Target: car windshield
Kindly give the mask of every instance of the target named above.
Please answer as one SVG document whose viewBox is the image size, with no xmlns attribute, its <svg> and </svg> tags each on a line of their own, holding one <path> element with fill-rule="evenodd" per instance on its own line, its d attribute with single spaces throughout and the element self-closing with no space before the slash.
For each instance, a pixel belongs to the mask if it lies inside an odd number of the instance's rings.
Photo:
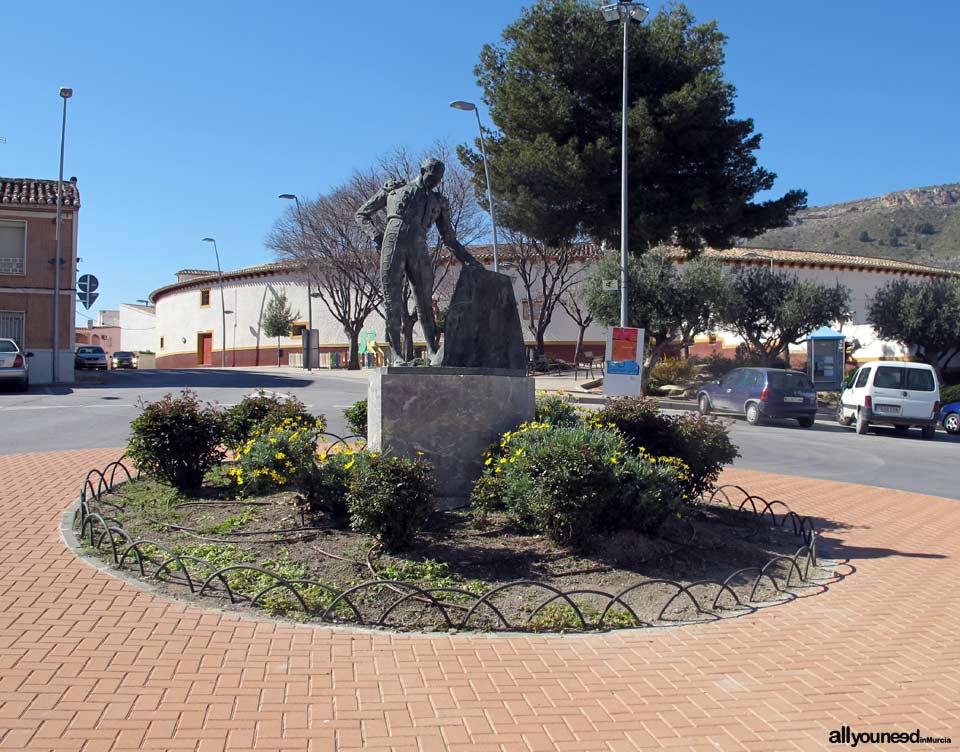
<svg viewBox="0 0 960 752">
<path fill-rule="evenodd" d="M 16 345 L 13 341 L 9 340 L 0 340 L 0 353 L 18 353 L 19 351 Z"/>
<path fill-rule="evenodd" d="M 770 371 L 768 374 L 768 383 L 771 388 L 781 390 L 805 390 L 812 391 L 814 387 L 811 381 L 805 374 L 779 371 Z"/>
<path fill-rule="evenodd" d="M 130 352 L 123 351 L 119 351 L 114 353 L 114 357 L 132 357 L 134 353 Z"/>
<path fill-rule="evenodd" d="M 78 354 L 103 354 L 104 352 L 102 348 L 97 346 L 78 347 Z"/>
</svg>

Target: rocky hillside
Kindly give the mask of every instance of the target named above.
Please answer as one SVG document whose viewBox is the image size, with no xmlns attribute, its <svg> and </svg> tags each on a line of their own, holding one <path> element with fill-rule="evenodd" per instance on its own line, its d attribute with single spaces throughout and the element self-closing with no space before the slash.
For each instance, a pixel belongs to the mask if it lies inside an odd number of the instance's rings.
<svg viewBox="0 0 960 752">
<path fill-rule="evenodd" d="M 922 264 L 960 268 L 960 183 L 940 186 L 905 190 L 878 197 L 806 209 L 797 213 L 788 227 L 770 231 L 756 238 L 742 242 L 743 246 L 760 248 L 813 250 L 898 259 Z"/>
</svg>

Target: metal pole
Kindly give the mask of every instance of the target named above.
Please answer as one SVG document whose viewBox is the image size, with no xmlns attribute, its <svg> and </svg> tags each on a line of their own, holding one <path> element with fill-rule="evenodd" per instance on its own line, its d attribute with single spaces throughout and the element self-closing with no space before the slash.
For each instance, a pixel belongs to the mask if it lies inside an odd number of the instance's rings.
<svg viewBox="0 0 960 752">
<path fill-rule="evenodd" d="M 56 248 L 54 265 L 55 269 L 53 314 L 52 381 L 54 385 L 60 384 L 59 351 L 60 324 L 59 320 L 60 298 L 61 235 L 63 174 L 67 97 L 63 97 L 63 107 L 60 154 L 55 227 L 55 242 Z"/>
<path fill-rule="evenodd" d="M 499 273 L 499 265 L 498 242 L 495 215 L 494 203 L 492 195 L 491 182 L 487 157 L 485 149 L 485 142 L 482 131 L 482 127 L 479 115 L 479 110 L 474 108 L 477 120 L 486 179 L 488 200 L 490 210 L 493 240 L 494 271 Z"/>
<path fill-rule="evenodd" d="M 312 288 L 310 270 L 307 268 L 308 314 L 308 343 L 306 363 L 306 370 L 312 371 Z M 295 196 L 297 212 L 301 233 L 301 242 L 305 243 L 305 234 L 299 198 Z"/>
<path fill-rule="evenodd" d="M 620 323 L 621 327 L 626 327 L 628 323 L 628 171 L 628 147 L 627 130 L 628 108 L 628 29 L 630 21 L 628 10 L 626 16 L 621 9 L 621 20 L 623 24 L 622 123 L 621 146 L 622 153 L 621 176 L 621 300 Z"/>
<path fill-rule="evenodd" d="M 221 368 L 225 368 L 226 334 L 226 314 L 224 294 L 222 273 L 216 240 L 214 238 L 213 242 L 217 262 L 221 302 L 222 318 L 222 341 L 221 364 Z"/>
</svg>

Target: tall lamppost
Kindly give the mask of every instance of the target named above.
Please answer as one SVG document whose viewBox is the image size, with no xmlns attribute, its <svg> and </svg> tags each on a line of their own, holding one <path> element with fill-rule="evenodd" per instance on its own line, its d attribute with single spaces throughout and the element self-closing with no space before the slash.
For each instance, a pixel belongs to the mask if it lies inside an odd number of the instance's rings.
<svg viewBox="0 0 960 752">
<path fill-rule="evenodd" d="M 221 368 L 225 368 L 226 334 L 226 312 L 223 285 L 222 269 L 221 268 L 216 240 L 211 237 L 202 238 L 202 242 L 212 243 L 214 247 L 217 264 L 221 302 L 222 320 L 222 337 L 221 360 Z"/>
<path fill-rule="evenodd" d="M 73 92 L 71 88 L 61 87 L 58 93 L 63 100 L 61 138 L 55 226 L 54 292 L 53 313 L 52 380 L 55 385 L 60 383 L 59 352 L 60 324 L 59 318 L 60 302 L 60 267 L 62 262 L 61 255 L 61 231 L 63 196 L 62 197 L 67 99 L 72 97 Z"/>
<path fill-rule="evenodd" d="M 312 300 L 313 296 L 312 289 L 310 271 L 308 267 L 306 271 L 308 294 L 308 344 L 306 362 L 305 367 L 307 371 L 312 371 L 312 352 L 313 348 L 312 321 Z M 304 243 L 303 250 L 305 256 L 305 230 L 303 222 L 301 207 L 298 197 L 293 194 L 281 194 L 277 197 L 284 200 L 295 200 L 296 206 L 297 216 L 301 234 L 301 243 Z"/>
<path fill-rule="evenodd" d="M 450 103 L 450 107 L 464 111 L 474 111 L 477 121 L 480 138 L 481 150 L 485 173 L 488 201 L 490 209 L 493 241 L 494 271 L 499 272 L 499 263 L 498 244 L 494 202 L 492 194 L 491 182 L 488 162 L 483 134 L 482 125 L 479 116 L 479 111 L 474 103 L 458 100 Z"/>
<path fill-rule="evenodd" d="M 627 327 L 628 305 L 628 146 L 627 132 L 628 110 L 628 31 L 630 22 L 642 23 L 649 14 L 649 9 L 642 4 L 628 0 L 622 0 L 618 2 L 600 7 L 603 17 L 609 24 L 623 23 L 622 100 L 621 147 L 622 154 L 621 165 L 621 306 L 620 323 L 621 327 Z"/>
</svg>

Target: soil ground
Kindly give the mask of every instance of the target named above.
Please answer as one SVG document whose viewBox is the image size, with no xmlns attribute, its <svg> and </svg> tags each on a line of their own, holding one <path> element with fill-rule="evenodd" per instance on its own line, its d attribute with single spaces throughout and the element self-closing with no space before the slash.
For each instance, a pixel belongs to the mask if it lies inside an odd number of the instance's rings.
<svg viewBox="0 0 960 752">
<path fill-rule="evenodd" d="M 194 496 L 184 496 L 151 477 L 129 482 L 102 497 L 99 507 L 134 539 L 155 542 L 182 557 L 179 563 L 157 545 L 142 544 L 145 574 L 171 595 L 191 597 L 181 566 L 186 568 L 197 590 L 209 578 L 203 600 L 213 595 L 230 608 L 230 591 L 240 603 L 280 582 L 251 568 L 260 567 L 296 582 L 303 603 L 284 585 L 268 591 L 258 603 L 273 614 L 303 620 L 319 619 L 338 593 L 371 581 L 390 580 L 388 584 L 361 587 L 331 609 L 326 618 L 408 629 L 435 630 L 459 626 L 482 594 L 514 582 L 474 608 L 465 628 L 552 631 L 584 629 L 581 613 L 589 628 L 650 625 L 709 620 L 746 611 L 760 568 L 777 556 L 793 557 L 804 544 L 789 524 L 779 529 L 750 512 L 709 503 L 687 508 L 680 519 L 671 519 L 654 537 L 628 531 L 598 537 L 579 548 L 563 547 L 544 536 L 519 535 L 504 517 L 493 515 L 478 523 L 467 511 L 437 513 L 409 550 L 386 554 L 373 538 L 326 519 L 302 517 L 291 492 L 249 499 L 236 498 L 222 468 L 211 473 L 203 489 Z M 792 564 L 783 559 L 767 570 L 775 579 L 761 578 L 751 601 L 766 602 L 792 599 L 791 590 L 804 587 L 794 571 L 786 588 Z M 436 602 L 397 582 L 408 582 L 431 592 Z M 717 585 L 743 568 L 749 570 L 730 580 L 730 591 Z M 598 624 L 613 595 L 634 588 L 611 606 Z M 136 554 L 129 552 L 125 568 L 136 570 Z M 111 556 L 108 541 L 98 549 L 98 556 Z M 211 573 L 228 566 L 238 567 L 217 578 Z M 800 571 L 807 569 L 805 554 L 798 559 Z M 692 585 L 689 597 L 677 587 Z"/>
</svg>

